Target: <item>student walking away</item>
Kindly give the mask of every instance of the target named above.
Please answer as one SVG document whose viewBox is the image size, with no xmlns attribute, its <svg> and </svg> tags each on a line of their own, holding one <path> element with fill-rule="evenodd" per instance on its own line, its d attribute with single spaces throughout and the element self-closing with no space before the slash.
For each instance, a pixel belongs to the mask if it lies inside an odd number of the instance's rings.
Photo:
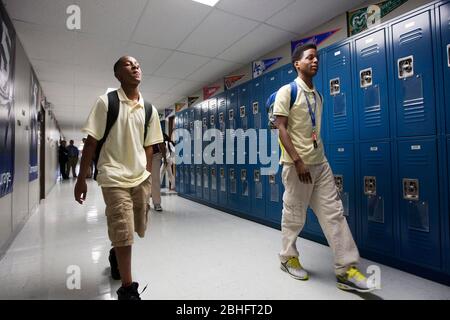
<svg viewBox="0 0 450 320">
<path fill-rule="evenodd" d="M 152 174 L 152 189 L 151 196 L 155 211 L 162 212 L 163 210 L 161 206 L 161 191 L 160 187 L 161 181 L 159 172 L 160 172 L 162 158 L 165 153 L 165 148 L 164 143 L 160 143 L 153 146 L 153 151 L 152 172 L 155 174 Z M 162 131 L 161 134 L 162 136 Z"/>
<path fill-rule="evenodd" d="M 166 152 L 163 158 L 163 164 L 161 167 L 161 172 L 160 176 L 161 181 L 162 181 L 166 172 L 167 172 L 169 179 L 170 185 L 169 190 L 174 190 L 175 188 L 175 177 L 173 173 L 172 167 L 174 163 L 175 157 L 175 145 L 168 135 L 165 133 L 163 133 L 164 137 L 164 143 Z"/>
<path fill-rule="evenodd" d="M 282 152 L 280 162 L 282 166 L 282 180 L 285 190 L 283 197 L 282 226 L 282 248 L 279 255 L 281 262 L 281 269 L 297 280 L 308 280 L 308 273 L 299 262 L 299 253 L 296 246 L 296 240 L 305 223 L 307 210 L 310 206 L 317 217 L 332 251 L 334 255 L 334 264 L 337 281 L 337 287 L 344 290 L 354 290 L 360 292 L 368 292 L 374 290 L 374 286 L 356 267 L 359 261 L 359 253 L 344 215 L 343 205 L 338 193 L 333 174 L 325 155 L 321 138 L 322 98 L 313 85 L 313 77 L 318 73 L 319 63 L 316 45 L 308 44 L 296 48 L 293 54 L 292 62 L 298 73 L 298 77 L 295 82 L 282 87 L 276 95 L 273 112 L 276 118 L 275 125 L 279 130 Z M 291 90 L 298 91 L 294 98 L 295 102 L 291 105 Z"/>
<path fill-rule="evenodd" d="M 65 180 L 69 179 L 69 178 L 67 174 L 68 152 L 67 148 L 66 147 L 66 142 L 67 141 L 64 140 L 60 141 L 60 145 L 58 151 L 58 157 L 60 169 L 60 173 L 63 180 Z"/>
<path fill-rule="evenodd" d="M 142 238 L 145 234 L 148 218 L 148 201 L 151 191 L 151 178 L 153 151 L 152 146 L 163 141 L 158 113 L 155 107 L 145 101 L 139 91 L 139 85 L 141 81 L 141 70 L 138 62 L 134 57 L 123 56 L 114 65 L 114 76 L 120 81 L 121 87 L 117 90 L 101 96 L 97 100 L 82 131 L 88 134 L 82 155 L 80 173 L 78 177 L 74 192 L 75 200 L 81 204 L 86 200 L 87 192 L 86 178 L 88 174 L 91 161 L 96 159 L 96 171 L 94 176 L 102 190 L 105 203 L 109 238 L 112 244 L 109 259 L 111 267 L 111 275 L 116 280 L 121 279 L 122 285 L 117 292 L 119 300 L 141 300 L 137 282 L 133 282 L 131 270 L 132 254 L 132 248 L 135 232 Z M 159 177 L 159 170 L 154 174 Z"/>
<path fill-rule="evenodd" d="M 67 148 L 68 152 L 68 162 L 67 175 L 69 178 L 70 174 L 70 170 L 72 173 L 72 175 L 75 179 L 77 176 L 76 171 L 77 163 L 78 165 L 79 153 L 79 149 L 75 146 L 74 145 L 74 140 L 70 140 L 70 144 Z"/>
</svg>

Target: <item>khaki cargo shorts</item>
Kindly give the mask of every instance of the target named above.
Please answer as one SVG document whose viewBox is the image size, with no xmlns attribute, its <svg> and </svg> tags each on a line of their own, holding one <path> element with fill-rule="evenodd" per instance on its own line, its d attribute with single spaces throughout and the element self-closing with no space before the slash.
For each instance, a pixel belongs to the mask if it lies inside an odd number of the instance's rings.
<svg viewBox="0 0 450 320">
<path fill-rule="evenodd" d="M 106 212 L 109 239 L 111 240 L 113 247 L 120 247 L 133 245 L 134 240 L 134 231 L 143 239 L 147 227 L 149 206 L 148 201 L 151 194 L 151 181 L 150 178 L 133 188 L 103 187 L 102 191 L 106 207 Z"/>
</svg>

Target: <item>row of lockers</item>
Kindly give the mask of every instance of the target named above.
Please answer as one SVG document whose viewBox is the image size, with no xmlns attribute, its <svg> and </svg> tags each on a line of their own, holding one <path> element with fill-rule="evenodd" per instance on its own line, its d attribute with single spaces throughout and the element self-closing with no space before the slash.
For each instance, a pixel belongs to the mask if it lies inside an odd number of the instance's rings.
<svg viewBox="0 0 450 320">
<path fill-rule="evenodd" d="M 370 31 L 321 50 L 321 68 L 314 84 L 324 97 L 324 115 L 322 121 L 322 135 L 327 157 L 332 167 L 345 209 L 347 220 L 360 248 L 379 257 L 387 264 L 390 259 L 439 273 L 450 273 L 448 172 L 450 156 L 447 152 L 450 146 L 450 3 L 442 2 L 429 5 Z M 280 170 L 272 175 L 263 175 L 261 161 L 253 165 L 248 164 L 251 149 L 262 142 L 247 141 L 241 134 L 236 139 L 245 143 L 245 164 L 181 164 L 177 165 L 177 190 L 182 195 L 243 216 L 279 226 L 281 219 L 283 189 Z M 226 138 L 225 129 L 267 129 L 267 113 L 264 103 L 269 95 L 296 77 L 295 71 L 287 65 L 177 114 L 176 127 L 194 133 L 196 121 L 200 121 L 204 132 L 210 128 L 218 128 Z M 303 234 L 314 239 L 325 241 L 319 225 L 313 213 L 309 212 Z M 224 143 L 224 155 L 231 155 L 235 163 L 240 155 L 235 148 L 227 149 Z M 192 152 L 191 159 L 195 156 L 195 141 L 191 141 Z M 201 152 L 209 144 L 203 141 Z M 271 145 L 271 138 L 267 136 L 267 145 Z M 259 150 L 267 155 L 271 151 Z"/>
</svg>

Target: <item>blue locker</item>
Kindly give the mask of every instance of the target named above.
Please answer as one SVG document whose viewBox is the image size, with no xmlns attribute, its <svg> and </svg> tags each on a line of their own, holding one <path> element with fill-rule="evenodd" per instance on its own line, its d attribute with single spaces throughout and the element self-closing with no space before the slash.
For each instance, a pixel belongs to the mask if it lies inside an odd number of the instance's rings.
<svg viewBox="0 0 450 320">
<path fill-rule="evenodd" d="M 218 127 L 221 132 L 223 147 L 223 163 L 217 166 L 218 174 L 218 191 L 219 197 L 218 202 L 220 207 L 227 208 L 228 204 L 228 181 L 226 161 L 225 154 L 226 150 L 225 149 L 226 127 L 227 123 L 226 121 L 227 117 L 226 98 L 226 94 L 221 94 L 217 96 L 217 102 L 218 108 L 217 119 Z"/>
<path fill-rule="evenodd" d="M 395 99 L 397 119 L 397 135 L 400 137 L 407 137 L 425 135 L 432 135 L 436 134 L 436 112 L 434 86 L 434 62 L 432 51 L 431 12 L 426 11 L 404 20 L 402 20 L 392 25 L 393 47 L 393 55 L 395 67 L 395 73 L 392 78 L 395 79 Z"/>
<path fill-rule="evenodd" d="M 318 51 L 319 59 L 319 69 L 314 79 L 314 85 L 316 89 L 323 97 L 325 96 L 324 83 L 325 65 L 326 67 L 325 56 L 325 51 Z M 321 132 L 321 138 L 324 145 L 328 142 L 328 131 L 327 127 L 328 123 L 327 119 L 328 111 L 327 105 L 325 105 L 325 101 L 323 101 L 324 106 L 323 107 L 322 115 Z"/>
<path fill-rule="evenodd" d="M 231 163 L 225 159 L 227 161 L 226 165 L 227 165 L 229 183 L 228 194 L 228 208 L 232 210 L 238 210 L 239 206 L 238 181 L 238 177 L 239 173 L 236 164 L 236 149 L 235 151 L 236 143 L 236 136 L 234 132 L 237 128 L 237 117 L 239 116 L 237 108 L 238 102 L 238 93 L 236 88 L 227 91 L 226 121 L 228 130 L 226 140 L 225 154 L 231 159 L 229 159 Z"/>
<path fill-rule="evenodd" d="M 237 163 L 236 167 L 239 173 L 238 186 L 238 211 L 249 215 L 251 208 L 251 204 L 250 197 L 251 193 L 250 186 L 251 172 L 249 164 L 249 148 L 250 144 L 255 145 L 256 141 L 248 141 L 242 133 L 237 134 L 237 145 L 242 144 L 244 151 L 244 163 L 240 163 L 238 158 L 240 154 L 238 149 L 236 156 Z M 250 99 L 251 87 L 248 82 L 237 87 L 238 97 L 238 111 L 237 128 L 242 129 L 245 133 L 250 127 Z"/>
<path fill-rule="evenodd" d="M 281 224 L 282 206 L 282 202 L 283 188 L 281 178 L 281 167 L 278 166 L 278 171 L 266 177 L 266 219 L 277 224 Z M 264 101 L 266 101 L 270 95 L 278 90 L 283 85 L 282 80 L 282 73 L 280 69 L 278 69 L 264 75 Z M 260 152 L 266 152 L 267 154 L 275 152 L 280 154 L 280 150 L 271 150 L 271 138 L 269 134 L 267 146 L 269 150 L 260 150 Z"/>
<path fill-rule="evenodd" d="M 250 181 L 251 203 L 251 208 L 250 215 L 261 218 L 265 218 L 265 203 L 266 199 L 265 186 L 267 177 L 261 174 L 261 166 L 259 157 L 258 155 L 257 163 L 249 165 L 250 169 L 249 175 Z M 264 94 L 263 77 L 254 79 L 250 84 L 251 86 L 251 101 L 250 128 L 254 128 L 257 132 L 259 142 L 259 130 L 267 128 L 267 113 L 265 110 Z M 258 143 L 258 151 L 260 147 L 260 143 Z"/>
<path fill-rule="evenodd" d="M 359 136 L 361 140 L 386 139 L 390 137 L 389 118 L 389 105 L 388 94 L 389 87 L 388 83 L 387 62 L 387 45 L 386 41 L 387 37 L 387 29 L 381 29 L 356 40 L 355 44 L 356 48 L 356 72 L 354 78 L 359 80 L 354 82 L 357 99 L 356 109 L 359 125 Z"/>
<path fill-rule="evenodd" d="M 295 80 L 298 76 L 297 72 L 291 63 L 280 68 L 281 76 L 281 85 L 289 84 L 291 82 Z"/>
<path fill-rule="evenodd" d="M 190 193 L 190 181 L 191 177 L 190 170 L 190 164 L 188 163 L 184 163 L 184 194 L 187 195 Z M 183 128 L 188 131 L 190 130 L 189 112 L 191 111 L 187 110 L 184 110 L 183 113 L 184 120 L 183 124 Z M 185 142 L 190 144 L 192 143 L 190 142 Z M 187 155 L 187 153 L 189 152 L 185 151 Z"/>
<path fill-rule="evenodd" d="M 336 185 L 342 201 L 344 209 L 344 213 L 355 240 L 356 238 L 356 230 L 355 185 L 355 148 L 353 143 L 345 143 L 341 144 L 336 144 L 330 145 L 331 156 L 329 160 L 335 179 Z"/>
<path fill-rule="evenodd" d="M 392 183 L 391 179 L 392 175 L 391 168 L 391 144 L 388 142 L 372 142 L 370 143 L 362 143 L 360 148 L 361 170 L 358 184 L 361 196 L 361 208 L 360 212 L 362 229 L 361 237 L 363 246 L 368 249 L 384 254 L 394 255 L 394 233 Z"/>
<path fill-rule="evenodd" d="M 208 144 L 208 142 L 203 142 L 202 153 L 202 160 L 203 164 L 202 173 L 202 184 L 203 190 L 202 199 L 207 202 L 210 202 L 210 192 L 211 188 L 210 183 L 210 170 L 209 165 L 205 164 L 205 161 L 203 157 L 203 152 Z M 209 100 L 205 100 L 201 105 L 202 111 L 202 131 L 203 137 L 210 128 L 210 121 L 209 104 Z"/>
<path fill-rule="evenodd" d="M 202 102 L 194 107 L 195 112 L 194 133 L 194 157 L 195 171 L 196 179 L 195 198 L 201 200 L 203 192 L 203 169 L 202 165 L 203 163 L 203 159 L 202 155 L 203 149 L 202 133 L 203 129 L 202 109 Z"/>
<path fill-rule="evenodd" d="M 196 196 L 196 167 L 194 161 L 195 143 L 194 139 L 195 123 L 195 107 L 193 107 L 189 112 L 189 129 L 191 136 L 191 154 L 190 175 L 190 181 L 189 196 L 194 197 Z"/>
<path fill-rule="evenodd" d="M 175 167 L 176 174 L 175 177 L 176 185 L 176 189 L 179 194 L 183 194 L 184 192 L 184 164 L 180 163 L 177 163 Z M 178 112 L 177 114 L 176 112 L 175 123 L 175 130 L 180 131 L 183 127 L 184 117 L 183 112 Z M 179 146 L 179 144 L 175 140 L 176 146 L 180 147 Z"/>
<path fill-rule="evenodd" d="M 425 267 L 439 269 L 441 264 L 440 247 L 440 230 L 438 173 L 437 142 L 434 138 L 427 139 L 398 142 L 398 168 L 399 174 L 396 185 L 399 190 L 400 238 L 400 254 L 402 258 L 408 261 Z"/>
<path fill-rule="evenodd" d="M 450 88 L 450 3 L 447 3 L 439 8 L 440 22 L 442 56 L 443 58 L 442 64 L 442 68 L 444 75 L 444 84 L 443 88 L 445 88 L 444 92 L 445 96 L 446 125 L 446 133 L 450 135 L 450 90 L 447 88 Z"/>
<path fill-rule="evenodd" d="M 214 205 L 218 205 L 218 178 L 217 163 L 214 162 L 210 167 L 210 180 L 211 184 L 210 189 L 210 200 Z M 217 98 L 215 97 L 209 100 L 209 127 L 212 129 L 218 129 L 217 106 Z M 216 156 L 215 152 L 212 156 Z"/>
<path fill-rule="evenodd" d="M 328 122 L 327 127 L 329 131 L 329 140 L 331 143 L 336 142 L 353 141 L 354 137 L 354 130 L 352 82 L 351 57 L 351 43 L 345 43 L 327 50 L 326 59 L 326 79 L 327 91 L 324 98 L 328 112 L 327 116 Z"/>
</svg>

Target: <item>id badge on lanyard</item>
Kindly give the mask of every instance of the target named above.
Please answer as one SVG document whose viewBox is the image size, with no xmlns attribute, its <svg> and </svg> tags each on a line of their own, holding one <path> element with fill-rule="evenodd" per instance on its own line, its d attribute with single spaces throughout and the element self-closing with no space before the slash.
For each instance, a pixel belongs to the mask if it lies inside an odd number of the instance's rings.
<svg viewBox="0 0 450 320">
<path fill-rule="evenodd" d="M 316 109 L 317 105 L 316 100 L 315 93 L 313 94 L 314 96 L 314 112 L 312 109 L 310 102 L 306 93 L 305 92 L 305 97 L 308 107 L 309 113 L 311 118 L 312 126 L 312 137 L 313 141 L 314 149 L 318 149 L 317 136 L 316 117 Z"/>
</svg>

